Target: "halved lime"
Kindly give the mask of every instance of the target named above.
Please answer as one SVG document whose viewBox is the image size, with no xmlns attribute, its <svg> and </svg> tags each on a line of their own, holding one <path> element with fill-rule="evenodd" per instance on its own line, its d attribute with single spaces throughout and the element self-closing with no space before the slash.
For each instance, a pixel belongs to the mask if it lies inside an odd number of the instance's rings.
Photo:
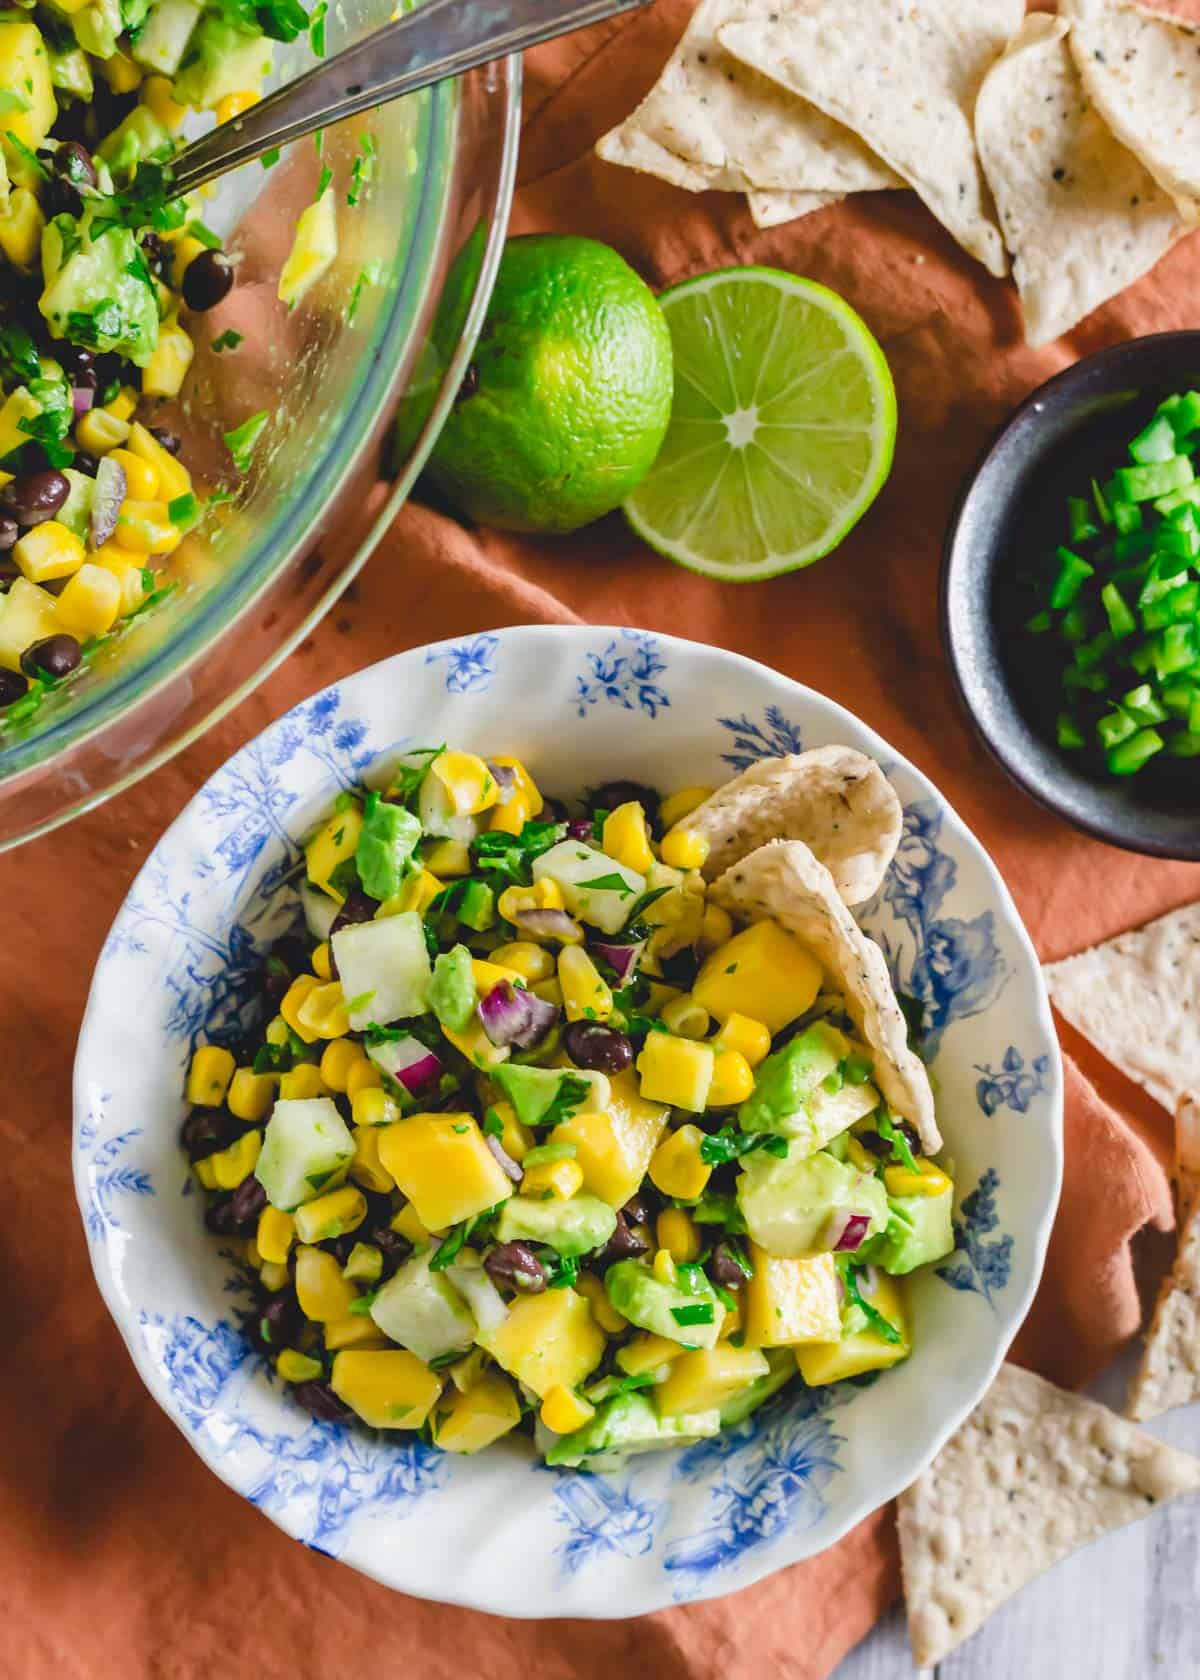
<svg viewBox="0 0 1200 1680">
<path fill-rule="evenodd" d="M 803 567 L 829 553 L 863 515 L 884 483 L 893 458 L 897 401 L 883 350 L 858 315 L 832 290 L 783 271 L 741 266 L 683 282 L 659 296 L 674 346 L 675 384 L 672 414 L 665 441 L 651 471 L 623 505 L 633 529 L 658 552 L 696 571 L 733 581 L 750 581 Z"/>
</svg>

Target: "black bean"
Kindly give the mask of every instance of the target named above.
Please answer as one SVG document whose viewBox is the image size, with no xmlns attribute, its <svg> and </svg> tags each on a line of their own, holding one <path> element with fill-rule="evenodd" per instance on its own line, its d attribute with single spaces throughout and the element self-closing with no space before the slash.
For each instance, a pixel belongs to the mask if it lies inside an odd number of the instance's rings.
<svg viewBox="0 0 1200 1680">
<path fill-rule="evenodd" d="M 23 653 L 21 660 L 23 670 L 30 676 L 44 676 L 54 679 L 63 678 L 75 670 L 81 662 L 82 648 L 77 639 L 63 632 L 36 642 Z"/>
<path fill-rule="evenodd" d="M 314 1380 L 309 1382 L 294 1385 L 291 1391 L 293 1396 L 304 1409 L 321 1421 L 334 1422 L 343 1421 L 351 1415 L 350 1408 L 343 1403 L 326 1383 Z"/>
<path fill-rule="evenodd" d="M 42 471 L 20 475 L 4 486 L 0 494 L 0 507 L 24 526 L 30 526 L 53 517 L 61 508 L 70 493 L 70 484 L 63 473 L 55 469 L 47 469 Z"/>
<path fill-rule="evenodd" d="M 42 197 L 42 209 L 51 217 L 63 214 L 78 218 L 83 213 L 83 201 L 81 195 L 72 183 L 62 176 L 54 176 L 46 183 Z"/>
<path fill-rule="evenodd" d="M 212 1199 L 207 1206 L 204 1217 L 205 1226 L 211 1233 L 222 1236 L 233 1236 L 234 1231 L 231 1193 L 221 1193 Z"/>
<path fill-rule="evenodd" d="M 151 231 L 144 231 L 139 238 L 143 254 L 150 268 L 161 277 L 165 279 L 169 260 L 167 249 L 159 235 Z"/>
<path fill-rule="evenodd" d="M 616 1229 L 606 1245 L 600 1252 L 597 1263 L 603 1268 L 623 1259 L 637 1256 L 648 1252 L 650 1245 L 647 1239 L 627 1221 L 623 1213 L 618 1213 Z"/>
<path fill-rule="evenodd" d="M 72 385 L 81 388 L 94 389 L 97 383 L 94 353 L 84 347 L 64 342 L 55 344 L 54 353 Z"/>
<path fill-rule="evenodd" d="M 344 1266 L 348 1260 L 353 1249 L 361 1239 L 357 1227 L 354 1231 L 344 1233 L 335 1238 L 326 1239 L 318 1245 L 334 1255 L 340 1265 Z"/>
<path fill-rule="evenodd" d="M 568 1054 L 578 1067 L 614 1075 L 631 1066 L 633 1061 L 633 1046 L 627 1035 L 602 1023 L 578 1019 L 567 1024 L 563 1033 L 563 1044 Z"/>
<path fill-rule="evenodd" d="M 496 1284 L 522 1293 L 535 1294 L 543 1292 L 546 1287 L 546 1272 L 533 1250 L 527 1243 L 512 1241 L 497 1246 L 484 1257 L 484 1268 Z"/>
<path fill-rule="evenodd" d="M 180 438 L 176 433 L 165 427 L 152 425 L 149 429 L 150 433 L 162 447 L 172 454 L 177 455 L 182 447 Z"/>
<path fill-rule="evenodd" d="M 854 1134 L 860 1143 L 873 1154 L 880 1158 L 890 1158 L 893 1153 L 893 1142 L 873 1129 Z M 892 1122 L 896 1132 L 902 1134 L 914 1155 L 919 1153 L 921 1145 L 919 1137 L 912 1125 L 908 1121 L 896 1119 Z"/>
<path fill-rule="evenodd" d="M 710 1261 L 709 1270 L 714 1281 L 728 1288 L 739 1288 L 746 1280 L 744 1271 L 738 1263 L 726 1243 L 722 1242 L 715 1247 Z"/>
<path fill-rule="evenodd" d="M 257 1319 L 251 1321 L 251 1332 L 256 1342 L 275 1354 L 295 1341 L 302 1331 L 304 1320 L 294 1293 L 289 1287 L 271 1295 L 265 1302 Z"/>
<path fill-rule="evenodd" d="M 15 518 L 7 514 L 2 514 L 0 518 L 0 552 L 6 552 L 14 546 L 19 536 L 19 527 Z"/>
<path fill-rule="evenodd" d="M 592 792 L 589 799 L 589 808 L 593 810 L 600 809 L 608 811 L 630 802 L 638 802 L 643 806 L 649 819 L 653 821 L 657 814 L 661 798 L 657 791 L 647 786 L 632 781 L 618 780 L 603 785 Z"/>
<path fill-rule="evenodd" d="M 212 309 L 228 295 L 234 283 L 233 269 L 226 258 L 217 251 L 205 250 L 192 259 L 183 275 L 182 292 L 185 303 L 194 312 L 204 312 Z"/>
<path fill-rule="evenodd" d="M 55 172 L 64 179 L 78 186 L 96 187 L 98 183 L 98 174 L 87 148 L 77 140 L 68 140 L 60 143 L 54 154 L 53 162 Z"/>
<path fill-rule="evenodd" d="M 258 1179 L 251 1173 L 232 1193 L 231 1214 L 235 1227 L 239 1233 L 249 1235 L 256 1229 L 258 1220 L 267 1203 L 266 1193 Z"/>
<path fill-rule="evenodd" d="M 181 1142 L 190 1160 L 196 1161 L 225 1148 L 236 1140 L 247 1128 L 225 1109 L 196 1107 L 192 1109 L 181 1129 Z"/>
<path fill-rule="evenodd" d="M 648 1224 L 652 1216 L 652 1210 L 647 1197 L 643 1192 L 639 1192 L 628 1201 L 621 1210 L 623 1214 L 630 1223 L 637 1225 L 643 1225 Z"/>
<path fill-rule="evenodd" d="M 360 924 L 373 919 L 380 901 L 371 897 L 357 887 L 351 887 L 330 928 L 330 937 L 345 926 Z"/>
<path fill-rule="evenodd" d="M 6 707 L 24 696 L 28 688 L 27 679 L 19 673 L 0 668 L 0 707 Z"/>
<path fill-rule="evenodd" d="M 564 802 L 554 798 L 544 798 L 542 808 L 538 815 L 536 820 L 540 822 L 560 823 L 568 821 L 568 812 Z"/>
<path fill-rule="evenodd" d="M 95 455 L 81 450 L 76 452 L 72 463 L 73 469 L 89 477 L 95 477 L 99 467 L 99 460 Z"/>
</svg>

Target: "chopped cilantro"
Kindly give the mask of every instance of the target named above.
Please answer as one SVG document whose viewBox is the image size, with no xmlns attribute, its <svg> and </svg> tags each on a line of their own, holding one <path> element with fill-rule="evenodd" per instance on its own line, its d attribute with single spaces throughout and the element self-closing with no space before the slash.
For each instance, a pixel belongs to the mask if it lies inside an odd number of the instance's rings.
<svg viewBox="0 0 1200 1680">
<path fill-rule="evenodd" d="M 786 1158 L 788 1151 L 788 1139 L 768 1132 L 746 1133 L 731 1127 L 723 1127 L 717 1132 L 705 1137 L 700 1146 L 701 1159 L 711 1165 L 725 1164 L 761 1149 L 778 1158 Z"/>
<path fill-rule="evenodd" d="M 671 1315 L 680 1326 L 712 1323 L 714 1319 L 714 1310 L 712 1304 L 707 1302 L 698 1302 L 685 1306 L 671 1309 Z"/>
<path fill-rule="evenodd" d="M 577 883 L 580 889 L 614 891 L 621 895 L 632 895 L 633 890 L 623 878 L 614 871 L 588 880 Z"/>
<path fill-rule="evenodd" d="M 41 376 L 40 362 L 34 341 L 25 329 L 14 322 L 0 326 L 0 376 L 9 384 L 23 384 L 27 385 Z"/>
<path fill-rule="evenodd" d="M 325 26 L 328 9 L 327 0 L 319 0 L 311 15 L 309 25 L 309 39 L 312 52 L 317 57 L 324 57 L 326 50 L 326 33 Z"/>
<path fill-rule="evenodd" d="M 919 1168 L 903 1131 L 895 1125 L 889 1113 L 885 1110 L 881 1110 L 876 1126 L 879 1135 L 891 1144 L 893 1158 L 899 1160 L 912 1171 L 918 1172 Z"/>
<path fill-rule="evenodd" d="M 900 1331 L 862 1296 L 857 1280 L 862 1274 L 864 1268 L 856 1266 L 846 1258 L 838 1256 L 837 1260 L 848 1300 L 863 1311 L 870 1324 L 887 1344 L 898 1345 L 902 1339 Z"/>
<path fill-rule="evenodd" d="M 233 329 L 225 329 L 212 343 L 211 347 L 214 352 L 219 353 L 237 348 L 243 341 L 243 334 Z"/>
<path fill-rule="evenodd" d="M 482 1128 L 485 1136 L 498 1139 L 502 1138 L 504 1131 L 504 1122 L 498 1111 L 493 1107 L 489 1107 L 485 1114 Z"/>
<path fill-rule="evenodd" d="M 281 154 L 281 149 L 277 147 L 264 152 L 259 159 L 261 166 L 264 170 L 269 170 L 279 161 Z"/>
<path fill-rule="evenodd" d="M 194 218 L 187 225 L 187 233 L 209 249 L 217 250 L 221 249 L 222 241 L 218 236 L 200 220 Z"/>
<path fill-rule="evenodd" d="M 320 200 L 333 180 L 333 170 L 327 165 L 323 165 L 319 178 L 314 200 Z"/>
<path fill-rule="evenodd" d="M 194 492 L 188 491 L 172 499 L 168 504 L 168 515 L 172 524 L 185 529 L 194 524 L 199 516 L 199 504 Z"/>
<path fill-rule="evenodd" d="M 350 187 L 346 196 L 347 205 L 353 207 L 358 204 L 364 190 L 373 178 L 377 153 L 374 137 L 369 133 L 365 133 L 360 137 L 358 153 L 353 163 Z"/>
<path fill-rule="evenodd" d="M 244 473 L 249 469 L 255 447 L 270 418 L 267 411 L 260 411 L 234 430 L 223 435 L 237 471 Z"/>
</svg>

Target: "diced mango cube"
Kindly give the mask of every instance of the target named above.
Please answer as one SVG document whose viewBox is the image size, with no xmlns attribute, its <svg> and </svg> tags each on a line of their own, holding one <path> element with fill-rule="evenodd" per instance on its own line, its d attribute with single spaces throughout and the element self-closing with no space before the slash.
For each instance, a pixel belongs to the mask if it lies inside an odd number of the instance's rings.
<svg viewBox="0 0 1200 1680">
<path fill-rule="evenodd" d="M 694 984 L 693 994 L 715 1018 L 722 1021 L 737 1012 L 762 1022 L 772 1036 L 811 1006 L 822 986 L 821 964 L 789 933 L 772 920 L 765 920 L 741 931 L 707 957 Z"/>
<path fill-rule="evenodd" d="M 27 580 L 36 584 L 68 577 L 79 571 L 85 560 L 84 545 L 74 532 L 56 520 L 49 519 L 27 530 L 11 549 L 11 556 Z"/>
<path fill-rule="evenodd" d="M 363 1349 L 368 1348 L 383 1349 L 395 1346 L 378 1328 L 369 1315 L 354 1314 L 342 1319 L 328 1322 L 322 1327 L 326 1351 L 333 1352 L 347 1348 Z"/>
<path fill-rule="evenodd" d="M 890 1341 L 871 1323 L 859 1332 L 834 1341 L 797 1346 L 795 1352 L 796 1362 L 806 1385 L 819 1386 L 847 1379 L 869 1371 L 885 1369 L 906 1358 L 912 1349 L 909 1327 L 900 1287 L 884 1273 L 876 1272 L 877 1284 L 869 1303 L 899 1334 L 899 1340 Z"/>
<path fill-rule="evenodd" d="M 561 951 L 558 958 L 557 975 L 562 991 L 564 1007 L 569 1021 L 586 1020 L 606 1021 L 611 1016 L 614 1005 L 612 992 L 592 960 L 581 945 L 566 945 Z"/>
<path fill-rule="evenodd" d="M 342 1351 L 337 1354 L 332 1365 L 331 1386 L 338 1397 L 370 1426 L 386 1429 L 417 1429 L 424 1423 L 441 1393 L 442 1379 L 407 1350 L 389 1349 L 380 1351 Z"/>
<path fill-rule="evenodd" d="M 746 1319 L 745 1342 L 748 1347 L 769 1347 L 838 1340 L 841 1324 L 836 1264 L 831 1253 L 808 1258 L 774 1258 L 752 1242 L 748 1247 L 754 1272 L 742 1290 Z"/>
<path fill-rule="evenodd" d="M 658 1147 L 650 1161 L 648 1170 L 651 1180 L 664 1195 L 688 1201 L 695 1200 L 703 1193 L 713 1169 L 703 1158 L 700 1152 L 706 1135 L 697 1127 L 689 1123 L 677 1128 Z"/>
<path fill-rule="evenodd" d="M 381 1193 L 390 1193 L 395 1187 L 391 1174 L 383 1167 L 379 1157 L 379 1128 L 372 1126 L 357 1125 L 352 1127 L 352 1135 L 355 1145 L 355 1156 L 349 1167 L 349 1176 L 367 1189 Z"/>
<path fill-rule="evenodd" d="M 611 1100 L 604 1111 L 579 1112 L 557 1125 L 550 1135 L 550 1142 L 571 1142 L 576 1147 L 576 1160 L 583 1173 L 582 1188 L 614 1208 L 620 1208 L 634 1195 L 641 1183 L 666 1125 L 668 1110 L 661 1104 L 648 1102 L 640 1095 L 633 1074 L 627 1071 L 611 1078 Z"/>
<path fill-rule="evenodd" d="M 715 1347 L 688 1352 L 672 1363 L 669 1376 L 655 1391 L 655 1399 L 661 1414 L 669 1414 L 701 1412 L 722 1406 L 725 1401 L 757 1379 L 767 1375 L 770 1368 L 764 1354 L 756 1347 L 735 1348 L 721 1341 Z"/>
<path fill-rule="evenodd" d="M 488 1112 L 499 1117 L 502 1128 L 498 1141 L 510 1158 L 519 1163 L 534 1145 L 534 1133 L 517 1118 L 513 1105 L 507 1101 L 500 1101 L 491 1106 Z M 558 1130 L 551 1134 L 553 1140 L 558 1140 Z"/>
<path fill-rule="evenodd" d="M 715 1056 L 711 1046 L 656 1030 L 648 1033 L 636 1063 L 640 1081 L 642 1098 L 695 1112 L 702 1112 L 706 1105 L 713 1076 Z"/>
<path fill-rule="evenodd" d="M 575 1159 L 564 1158 L 559 1160 L 540 1162 L 526 1170 L 521 1186 L 522 1194 L 535 1199 L 553 1199 L 566 1201 L 580 1189 L 583 1181 L 583 1171 Z"/>
<path fill-rule="evenodd" d="M 520 1420 L 520 1405 L 512 1384 L 494 1371 L 480 1376 L 465 1389 L 456 1391 L 436 1420 L 435 1442 L 443 1450 L 465 1454 L 478 1452 L 514 1428 Z"/>
<path fill-rule="evenodd" d="M 644 1333 L 634 1338 L 616 1353 L 617 1366 L 628 1375 L 641 1375 L 655 1371 L 681 1357 L 686 1350 L 681 1343 L 649 1333 Z"/>
<path fill-rule="evenodd" d="M 217 1107 L 222 1104 L 236 1069 L 236 1060 L 229 1050 L 220 1046 L 202 1045 L 194 1052 L 189 1069 L 185 1095 L 188 1102 L 198 1106 Z"/>
<path fill-rule="evenodd" d="M 573 1390 L 561 1385 L 549 1390 L 540 1409 L 541 1420 L 547 1428 L 558 1434 L 568 1434 L 580 1428 L 595 1416 L 595 1407 Z"/>
<path fill-rule="evenodd" d="M 597 1324 L 610 1335 L 617 1335 L 629 1327 L 629 1321 L 613 1307 L 600 1277 L 590 1272 L 581 1272 L 574 1287 L 587 1299 Z"/>
<path fill-rule="evenodd" d="M 473 1217 L 512 1195 L 513 1185 L 490 1150 L 472 1114 L 468 1112 L 415 1114 L 381 1130 L 378 1158 L 401 1192 L 413 1203 L 423 1224 L 432 1231 Z"/>
<path fill-rule="evenodd" d="M 422 1247 L 428 1244 L 432 1239 L 432 1234 L 419 1218 L 415 1208 L 411 1203 L 407 1203 L 393 1217 L 390 1222 L 390 1228 L 405 1238 L 415 1246 Z"/>
<path fill-rule="evenodd" d="M 594 1321 L 588 1302 L 571 1287 L 516 1298 L 503 1325 L 477 1338 L 497 1362 L 542 1399 L 556 1386 L 575 1387 L 596 1367 L 604 1353 L 605 1336 Z"/>
<path fill-rule="evenodd" d="M 605 819 L 602 831 L 602 845 L 604 853 L 633 870 L 644 875 L 651 869 L 655 861 L 650 844 L 645 812 L 638 801 L 629 801 L 613 809 Z"/>
<path fill-rule="evenodd" d="M 331 883 L 331 878 L 339 865 L 354 857 L 363 822 L 362 811 L 357 805 L 351 805 L 332 814 L 307 843 L 305 850 L 307 876 L 310 882 L 340 903 L 346 895 Z"/>
<path fill-rule="evenodd" d="M 31 151 L 35 150 L 47 136 L 57 116 L 57 106 L 52 79 L 50 55 L 40 30 L 34 22 L 8 11 L 0 21 L 0 84 L 14 95 L 4 114 L 4 130 Z M 14 146 L 7 153 L 16 173 L 24 161 Z"/>
</svg>

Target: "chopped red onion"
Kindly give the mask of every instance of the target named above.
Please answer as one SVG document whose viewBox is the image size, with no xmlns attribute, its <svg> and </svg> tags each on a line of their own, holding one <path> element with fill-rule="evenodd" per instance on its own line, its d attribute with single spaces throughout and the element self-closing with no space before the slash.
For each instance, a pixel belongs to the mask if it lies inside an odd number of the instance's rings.
<svg viewBox="0 0 1200 1680">
<path fill-rule="evenodd" d="M 500 802 L 505 803 L 515 788 L 516 784 L 516 772 L 512 767 L 500 765 L 489 759 L 485 761 L 489 770 L 492 775 L 503 798 Z"/>
<path fill-rule="evenodd" d="M 579 923 L 561 909 L 531 909 L 518 911 L 514 921 L 520 930 L 536 938 L 543 937 L 557 939 L 565 943 L 574 943 L 583 940 L 583 930 Z"/>
<path fill-rule="evenodd" d="M 93 405 L 96 394 L 94 388 L 72 387 L 72 402 L 74 415 L 77 419 L 90 409 Z"/>
<path fill-rule="evenodd" d="M 559 1011 L 557 1006 L 538 997 L 526 988 L 519 989 L 506 979 L 494 987 L 480 1000 L 477 1012 L 489 1041 L 498 1047 L 511 1046 L 521 1049 L 531 1049 L 541 1042 L 558 1019 Z"/>
<path fill-rule="evenodd" d="M 636 974 L 646 942 L 638 941 L 628 943 L 596 941 L 591 948 L 595 954 L 602 958 L 614 971 L 622 983 L 628 983 Z"/>
<path fill-rule="evenodd" d="M 855 1252 L 866 1239 L 870 1224 L 870 1215 L 838 1210 L 832 1213 L 823 1228 L 821 1241 L 824 1249 L 835 1252 Z"/>
<path fill-rule="evenodd" d="M 442 1072 L 442 1063 L 436 1054 L 414 1037 L 407 1036 L 398 1040 L 390 1040 L 369 1047 L 368 1053 L 372 1061 L 386 1073 L 403 1085 L 410 1094 L 416 1094 L 438 1079 Z"/>
<path fill-rule="evenodd" d="M 569 838 L 579 841 L 589 841 L 593 839 L 593 823 L 591 818 L 580 818 L 569 821 L 567 833 Z"/>
<path fill-rule="evenodd" d="M 519 1164 L 507 1153 L 498 1139 L 493 1136 L 487 1135 L 485 1140 L 490 1151 L 502 1169 L 512 1182 L 520 1183 L 523 1177 L 523 1172 Z"/>
</svg>

